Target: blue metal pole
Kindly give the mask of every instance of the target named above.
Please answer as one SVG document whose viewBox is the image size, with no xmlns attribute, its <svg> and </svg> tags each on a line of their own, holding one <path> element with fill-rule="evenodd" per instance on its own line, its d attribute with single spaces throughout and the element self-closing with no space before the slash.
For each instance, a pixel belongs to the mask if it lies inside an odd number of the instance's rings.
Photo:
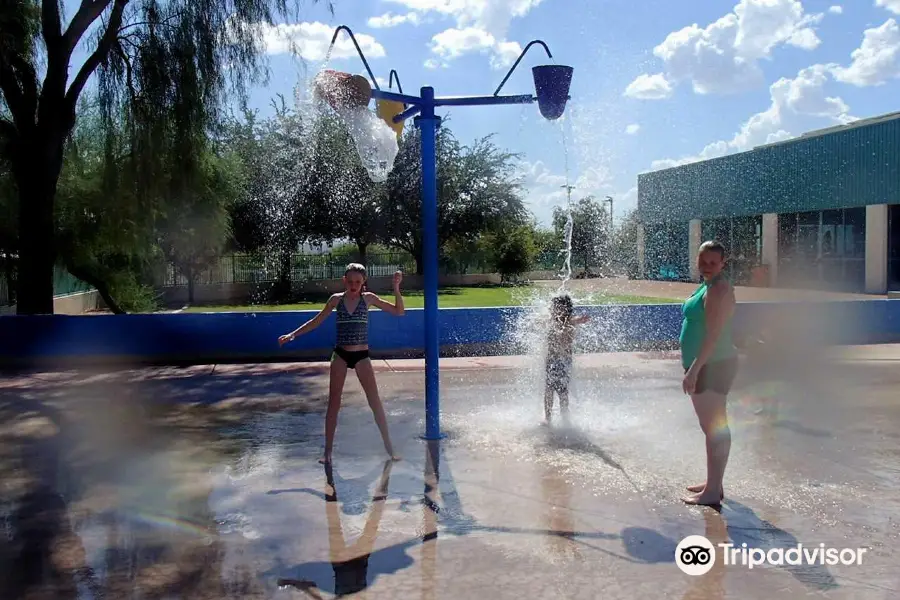
<svg viewBox="0 0 900 600">
<path fill-rule="evenodd" d="M 430 87 L 422 87 L 421 92 L 421 115 L 414 120 L 420 129 L 421 137 L 422 182 L 422 214 L 425 317 L 425 406 L 426 410 L 425 423 L 425 440 L 436 440 L 442 437 L 440 428 L 439 377 L 438 279 L 437 177 L 436 136 L 440 118 L 435 115 L 434 90 Z"/>
<path fill-rule="evenodd" d="M 453 97 L 442 97 L 435 100 L 435 106 L 475 106 L 498 105 L 528 104 L 536 101 L 536 97 L 529 94 L 524 95 L 504 96 Z"/>
</svg>

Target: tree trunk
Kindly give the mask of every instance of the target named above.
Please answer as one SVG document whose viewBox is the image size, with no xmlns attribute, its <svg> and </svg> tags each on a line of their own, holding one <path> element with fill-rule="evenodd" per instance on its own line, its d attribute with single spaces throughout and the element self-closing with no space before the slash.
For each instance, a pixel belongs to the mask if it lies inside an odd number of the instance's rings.
<svg viewBox="0 0 900 600">
<path fill-rule="evenodd" d="M 369 243 L 357 240 L 356 243 L 358 251 L 358 255 L 360 264 L 366 266 L 366 253 Z"/>
<path fill-rule="evenodd" d="M 17 279 L 16 272 L 13 261 L 12 254 L 8 252 L 4 254 L 4 271 L 7 288 L 7 292 L 8 296 L 7 301 L 8 305 L 16 305 Z"/>
<path fill-rule="evenodd" d="M 279 272 L 278 281 L 275 287 L 274 293 L 276 298 L 283 299 L 290 297 L 292 289 L 292 264 L 293 252 L 285 250 L 281 250 L 279 257 Z"/>
<path fill-rule="evenodd" d="M 188 303 L 192 305 L 194 304 L 195 292 L 195 274 L 192 268 L 188 267 L 185 272 L 187 280 L 188 294 Z"/>
<path fill-rule="evenodd" d="M 425 267 L 424 262 L 424 253 L 423 248 L 421 244 L 414 244 L 410 252 L 414 258 L 416 265 L 416 275 L 424 275 L 424 271 Z"/>
<path fill-rule="evenodd" d="M 109 287 L 103 279 L 94 275 L 90 270 L 81 268 L 74 264 L 70 261 L 66 261 L 66 268 L 70 274 L 87 283 L 95 287 L 109 310 L 115 314 L 126 314 L 126 312 L 119 306 L 110 293 Z"/>
<path fill-rule="evenodd" d="M 54 213 L 54 203 L 62 161 L 62 141 L 36 139 L 15 144 L 13 171 L 18 190 L 19 210 L 19 258 L 17 284 L 17 315 L 53 314 L 54 282 L 54 269 L 57 255 Z"/>
</svg>

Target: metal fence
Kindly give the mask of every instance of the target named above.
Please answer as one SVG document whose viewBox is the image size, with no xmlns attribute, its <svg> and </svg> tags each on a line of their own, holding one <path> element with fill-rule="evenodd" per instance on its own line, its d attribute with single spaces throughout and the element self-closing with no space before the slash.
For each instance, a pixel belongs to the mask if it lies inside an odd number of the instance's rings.
<svg viewBox="0 0 900 600">
<path fill-rule="evenodd" d="M 240 254 L 223 255 L 216 264 L 202 272 L 196 280 L 199 285 L 209 285 L 235 283 L 261 283 L 278 281 L 282 271 L 282 257 L 266 255 Z M 290 256 L 290 276 L 293 281 L 338 279 L 344 275 L 348 263 L 357 261 L 353 257 L 337 256 L 330 254 L 297 254 Z M 415 272 L 415 260 L 406 253 L 377 253 L 367 255 L 365 263 L 370 277 L 388 276 L 399 270 L 406 272 Z M 187 286 L 187 278 L 179 272 L 174 265 L 169 264 L 166 271 L 162 286 Z"/>
<path fill-rule="evenodd" d="M 62 296 L 75 293 L 90 291 L 95 288 L 70 274 L 63 266 L 57 266 L 54 270 L 53 287 L 54 285 L 54 296 Z M 10 306 L 13 294 L 11 294 L 10 284 L 4 275 L 0 274 L 0 306 Z"/>
<path fill-rule="evenodd" d="M 262 283 L 278 281 L 281 273 L 281 258 L 276 255 L 242 254 L 223 255 L 213 266 L 200 273 L 195 282 L 200 285 L 211 285 L 235 283 Z M 359 262 L 357 257 L 344 255 L 295 253 L 290 258 L 290 276 L 292 281 L 339 279 L 343 276 L 348 262 Z M 407 273 L 415 273 L 416 267 L 415 259 L 406 252 L 367 253 L 365 262 L 369 277 L 391 276 L 397 269 Z M 486 258 L 477 256 L 461 257 L 443 256 L 440 262 L 440 273 L 444 275 L 461 275 L 494 273 L 493 265 Z M 169 263 L 157 284 L 164 287 L 187 286 L 187 278 L 176 269 L 175 265 Z M 539 256 L 530 270 L 559 270 L 562 266 L 562 258 L 556 251 Z"/>
</svg>

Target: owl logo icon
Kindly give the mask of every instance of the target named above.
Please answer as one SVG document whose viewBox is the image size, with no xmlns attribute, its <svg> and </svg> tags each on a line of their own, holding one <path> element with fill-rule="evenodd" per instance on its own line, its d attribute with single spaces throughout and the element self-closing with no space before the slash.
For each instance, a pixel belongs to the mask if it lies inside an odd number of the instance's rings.
<svg viewBox="0 0 900 600">
<path fill-rule="evenodd" d="M 688 575 L 695 576 L 703 575 L 709 572 L 715 564 L 716 553 L 713 544 L 704 536 L 693 535 L 685 538 L 676 546 L 675 557 L 676 564 L 681 571 Z"/>
</svg>

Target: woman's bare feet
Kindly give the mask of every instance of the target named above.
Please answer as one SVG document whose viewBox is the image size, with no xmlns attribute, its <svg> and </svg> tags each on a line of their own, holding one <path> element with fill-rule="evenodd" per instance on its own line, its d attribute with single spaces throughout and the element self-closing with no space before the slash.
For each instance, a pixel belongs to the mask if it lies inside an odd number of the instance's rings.
<svg viewBox="0 0 900 600">
<path fill-rule="evenodd" d="M 686 486 L 686 490 L 695 493 L 695 494 L 700 493 L 706 488 L 706 483 L 701 483 L 703 484 L 698 484 Z M 724 499 L 724 489 L 720 495 L 720 499 Z"/>
<path fill-rule="evenodd" d="M 718 494 L 707 492 L 704 486 L 704 490 L 699 493 L 682 497 L 682 501 L 688 505 L 711 506 L 720 506 L 724 496 L 723 491 Z"/>
</svg>

